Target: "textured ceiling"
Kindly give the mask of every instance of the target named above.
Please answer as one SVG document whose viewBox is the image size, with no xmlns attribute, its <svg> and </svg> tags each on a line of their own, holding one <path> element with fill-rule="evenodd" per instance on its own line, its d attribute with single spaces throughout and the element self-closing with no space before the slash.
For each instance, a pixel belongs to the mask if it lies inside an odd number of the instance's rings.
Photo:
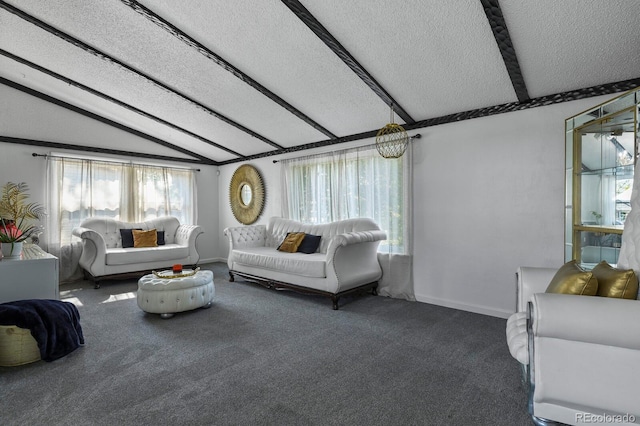
<svg viewBox="0 0 640 426">
<path fill-rule="evenodd" d="M 141 137 L 139 147 L 123 146 L 123 142 L 89 138 L 81 144 L 88 149 L 209 164 L 222 164 L 369 137 L 388 122 L 392 104 L 398 121 L 411 129 L 624 90 L 640 85 L 640 11 L 636 0 L 538 0 L 534 2 L 518 0 L 349 0 L 260 0 L 209 1 L 127 0 L 0 0 L 0 84 L 58 105 Z M 0 134 L 0 140 L 30 143 L 27 133 Z M 78 146 L 60 136 L 47 141 L 71 148 Z"/>
</svg>

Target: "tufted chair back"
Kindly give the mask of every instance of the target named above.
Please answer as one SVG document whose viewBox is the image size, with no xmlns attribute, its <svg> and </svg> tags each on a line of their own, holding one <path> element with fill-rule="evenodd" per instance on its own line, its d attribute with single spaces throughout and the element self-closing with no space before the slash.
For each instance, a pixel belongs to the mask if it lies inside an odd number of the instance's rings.
<svg viewBox="0 0 640 426">
<path fill-rule="evenodd" d="M 140 229 L 144 230 L 155 229 L 165 232 L 165 244 L 171 244 L 175 243 L 176 232 L 180 224 L 178 219 L 172 216 L 164 216 L 142 222 L 124 222 L 109 218 L 104 218 L 94 217 L 86 219 L 81 223 L 80 227 L 91 229 L 100 234 L 103 238 L 107 248 L 116 248 L 122 247 L 122 242 L 120 229 Z"/>
<path fill-rule="evenodd" d="M 265 225 L 252 225 L 254 226 L 235 227 L 227 228 L 224 232 L 228 232 L 231 239 L 238 242 L 244 247 L 258 247 L 265 246 L 265 237 L 266 229 Z"/>
<path fill-rule="evenodd" d="M 368 218 L 358 218 L 342 220 L 324 224 L 307 224 L 292 220 L 278 217 L 272 217 L 267 226 L 266 246 L 271 247 L 276 247 L 280 245 L 286 236 L 288 232 L 303 232 L 309 234 L 321 236 L 320 245 L 317 252 L 326 253 L 329 242 L 332 237 L 339 234 L 362 231 L 376 230 L 380 229 L 376 222 Z"/>
</svg>

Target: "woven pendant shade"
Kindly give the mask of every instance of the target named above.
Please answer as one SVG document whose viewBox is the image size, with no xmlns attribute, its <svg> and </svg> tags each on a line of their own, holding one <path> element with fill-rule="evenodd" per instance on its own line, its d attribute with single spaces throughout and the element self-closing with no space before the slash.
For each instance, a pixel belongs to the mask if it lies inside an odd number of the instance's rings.
<svg viewBox="0 0 640 426">
<path fill-rule="evenodd" d="M 394 123 L 393 116 L 393 106 L 391 106 L 391 122 L 378 131 L 375 142 L 376 148 L 380 155 L 385 158 L 398 158 L 402 156 L 406 150 L 408 144 L 409 138 L 408 134 L 401 125 Z"/>
</svg>

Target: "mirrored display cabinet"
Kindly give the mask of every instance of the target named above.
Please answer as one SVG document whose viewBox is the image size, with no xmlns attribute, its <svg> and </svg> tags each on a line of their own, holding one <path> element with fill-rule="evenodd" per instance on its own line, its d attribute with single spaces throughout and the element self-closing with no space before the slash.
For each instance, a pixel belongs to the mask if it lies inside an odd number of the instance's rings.
<svg viewBox="0 0 640 426">
<path fill-rule="evenodd" d="M 629 211 L 635 165 L 638 157 L 639 132 L 638 121 L 640 102 L 640 87 L 565 120 L 566 142 L 565 261 L 576 259 L 583 267 L 590 268 L 603 260 L 613 265 L 617 264 L 626 215 Z"/>
</svg>

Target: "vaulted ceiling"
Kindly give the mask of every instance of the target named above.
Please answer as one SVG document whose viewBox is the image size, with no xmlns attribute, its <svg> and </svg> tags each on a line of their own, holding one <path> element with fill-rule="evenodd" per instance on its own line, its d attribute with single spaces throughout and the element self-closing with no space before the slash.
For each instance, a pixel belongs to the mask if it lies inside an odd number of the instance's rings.
<svg viewBox="0 0 640 426">
<path fill-rule="evenodd" d="M 207 164 L 223 164 L 371 137 L 391 119 L 389 106 L 393 106 L 395 120 L 408 130 L 631 89 L 640 85 L 640 8 L 637 0 L 403 0 L 196 0 L 180 1 L 158 0 L 0 0 L 0 80 L 1 84 L 136 135 L 142 142 L 133 147 L 118 139 L 106 146 L 89 138 L 81 145 L 84 150 Z M 0 141 L 76 149 L 80 147 L 63 140 L 32 140 L 0 134 Z"/>
</svg>

